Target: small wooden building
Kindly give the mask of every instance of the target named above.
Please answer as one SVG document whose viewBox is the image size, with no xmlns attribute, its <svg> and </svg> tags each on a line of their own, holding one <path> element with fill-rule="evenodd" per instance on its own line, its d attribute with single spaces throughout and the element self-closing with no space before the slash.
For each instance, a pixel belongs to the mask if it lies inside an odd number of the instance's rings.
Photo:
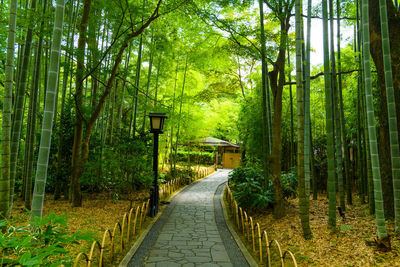
<svg viewBox="0 0 400 267">
<path fill-rule="evenodd" d="M 223 140 L 211 137 L 208 137 L 204 139 L 203 138 L 202 142 L 204 146 L 213 146 L 218 148 L 216 151 L 216 165 L 218 165 L 218 155 L 222 153 L 222 159 L 221 163 L 224 169 L 225 168 L 235 168 L 240 166 L 241 155 L 240 152 L 240 146 Z"/>
</svg>

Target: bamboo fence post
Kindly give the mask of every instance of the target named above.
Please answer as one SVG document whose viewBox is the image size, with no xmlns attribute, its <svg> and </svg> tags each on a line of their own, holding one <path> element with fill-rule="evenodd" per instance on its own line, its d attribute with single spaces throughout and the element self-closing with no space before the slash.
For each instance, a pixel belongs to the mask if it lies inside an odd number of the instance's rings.
<svg viewBox="0 0 400 267">
<path fill-rule="evenodd" d="M 141 230 L 142 226 L 143 218 L 145 207 L 145 203 L 143 203 L 141 207 L 141 208 L 139 227 Z"/>
<path fill-rule="evenodd" d="M 118 221 L 114 226 L 112 234 L 111 251 L 110 256 L 111 254 L 111 262 L 113 262 L 114 246 L 115 242 L 116 232 L 117 226 L 119 229 L 121 234 L 121 225 Z M 122 253 L 122 248 L 121 251 Z"/>
<path fill-rule="evenodd" d="M 299 266 L 297 264 L 297 262 L 294 255 L 291 251 L 287 250 L 286 250 L 283 255 L 283 258 L 285 258 L 285 257 L 288 253 L 291 258 L 293 262 L 294 266 L 295 267 Z"/>
<path fill-rule="evenodd" d="M 273 239 L 270 243 L 270 248 L 273 242 L 275 242 L 276 246 L 277 245 L 281 261 L 281 266 L 284 267 L 284 264 L 282 251 L 280 245 L 278 241 L 274 239 L 274 240 Z"/>
<path fill-rule="evenodd" d="M 93 255 L 95 247 L 96 247 L 96 244 L 99 249 L 100 254 L 101 252 L 101 244 L 97 241 L 93 241 L 93 243 L 92 243 L 89 255 L 87 262 L 87 267 L 90 267 L 92 260 Z"/>
<path fill-rule="evenodd" d="M 268 236 L 266 231 L 264 231 L 265 241 L 267 252 L 267 266 L 270 267 L 271 265 L 270 249 L 270 245 Z"/>
<path fill-rule="evenodd" d="M 235 202 L 235 213 L 237 226 L 239 229 L 239 222 L 238 209 L 238 205 L 236 201 Z"/>
<path fill-rule="evenodd" d="M 148 199 L 146 203 L 145 217 L 145 221 L 147 217 L 146 216 L 148 213 L 150 201 L 150 199 Z"/>
<path fill-rule="evenodd" d="M 140 207 L 137 207 L 136 209 L 134 223 L 133 232 L 133 236 L 135 235 L 136 231 L 137 220 L 139 211 L 140 211 Z"/>
<path fill-rule="evenodd" d="M 252 237 L 252 246 L 254 254 L 256 252 L 255 249 L 255 244 L 254 229 L 254 225 L 252 217 L 250 216 L 251 227 Z"/>
<path fill-rule="evenodd" d="M 124 245 L 123 240 L 125 238 L 123 238 L 125 227 L 125 222 L 127 219 L 127 215 L 126 212 L 123 216 L 122 222 L 121 239 L 120 245 L 121 247 L 121 254 L 123 249 L 123 243 Z"/>
<path fill-rule="evenodd" d="M 244 214 L 245 218 L 246 229 L 245 238 L 247 235 L 248 240 L 250 238 L 249 231 L 249 223 L 248 216 L 245 210 Z"/>
<path fill-rule="evenodd" d="M 134 209 L 132 207 L 129 212 L 128 218 L 128 222 L 127 235 L 127 244 L 129 244 L 130 238 L 130 229 L 131 223 L 132 213 Z"/>
<path fill-rule="evenodd" d="M 240 210 L 240 215 L 241 219 L 242 229 L 243 235 L 244 233 L 244 220 L 243 211 L 241 207 Z"/>
<path fill-rule="evenodd" d="M 259 254 L 260 262 L 261 264 L 263 259 L 262 250 L 262 238 L 261 231 L 259 223 L 256 223 L 257 228 L 258 232 L 259 246 Z"/>
<path fill-rule="evenodd" d="M 99 262 L 99 266 L 102 266 L 103 260 L 104 249 L 105 247 L 105 241 L 108 233 L 109 239 L 110 237 L 110 242 L 112 242 L 113 236 L 110 230 L 108 229 L 104 232 L 102 241 L 101 246 L 100 257 Z"/>
<path fill-rule="evenodd" d="M 85 253 L 82 252 L 78 254 L 74 261 L 74 263 L 73 267 L 77 267 L 79 265 L 77 265 L 79 262 L 80 257 L 83 256 L 84 256 L 85 259 L 87 263 L 89 262 L 89 258 L 88 257 Z"/>
</svg>

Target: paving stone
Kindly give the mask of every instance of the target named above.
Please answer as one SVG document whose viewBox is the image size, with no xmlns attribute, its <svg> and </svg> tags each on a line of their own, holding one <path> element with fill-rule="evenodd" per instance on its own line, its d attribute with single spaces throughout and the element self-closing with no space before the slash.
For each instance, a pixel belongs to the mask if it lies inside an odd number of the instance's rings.
<svg viewBox="0 0 400 267">
<path fill-rule="evenodd" d="M 211 257 L 203 256 L 195 256 L 191 257 L 186 257 L 186 260 L 190 261 L 188 262 L 197 263 L 207 263 L 212 261 Z"/>
<path fill-rule="evenodd" d="M 172 251 L 168 253 L 168 257 L 172 259 L 176 259 L 181 258 L 185 256 L 183 253 L 173 252 Z"/>
<path fill-rule="evenodd" d="M 157 262 L 163 262 L 169 259 L 167 256 L 153 256 L 149 255 L 152 257 L 149 257 L 147 261 L 148 263 Z"/>
</svg>

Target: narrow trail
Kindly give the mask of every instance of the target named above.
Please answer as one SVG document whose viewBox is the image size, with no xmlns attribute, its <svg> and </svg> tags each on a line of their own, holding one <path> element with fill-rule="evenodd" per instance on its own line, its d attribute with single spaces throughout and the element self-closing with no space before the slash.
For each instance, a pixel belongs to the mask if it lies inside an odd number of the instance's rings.
<svg viewBox="0 0 400 267">
<path fill-rule="evenodd" d="M 249 266 L 234 240 L 231 236 L 223 217 L 220 199 L 222 192 L 224 182 L 226 182 L 230 170 L 219 170 L 206 178 L 196 183 L 189 186 L 176 195 L 152 228 L 130 261 L 128 266 L 164 267 L 183 266 Z"/>
</svg>

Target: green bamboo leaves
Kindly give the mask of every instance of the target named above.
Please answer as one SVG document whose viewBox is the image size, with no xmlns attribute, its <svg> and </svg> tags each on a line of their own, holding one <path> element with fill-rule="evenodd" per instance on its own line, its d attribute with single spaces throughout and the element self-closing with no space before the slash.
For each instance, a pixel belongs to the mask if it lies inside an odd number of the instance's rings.
<svg viewBox="0 0 400 267">
<path fill-rule="evenodd" d="M 373 102 L 371 74 L 370 57 L 370 46 L 369 25 L 368 0 L 362 0 L 361 12 L 362 16 L 362 34 L 363 54 L 365 90 L 366 103 L 369 144 L 373 179 L 375 206 L 375 211 L 378 234 L 378 237 L 381 238 L 387 235 L 384 212 L 381 179 L 379 161 L 378 149 Z"/>
<path fill-rule="evenodd" d="M 2 129 L 2 141 L 1 148 L 2 152 L 1 165 L 0 188 L 0 218 L 8 217 L 10 205 L 9 198 L 10 200 L 10 162 L 11 128 L 12 95 L 13 81 L 13 70 L 15 35 L 16 28 L 17 6 L 17 0 L 10 0 L 10 6 L 9 27 L 8 32 L 7 55 L 5 69 L 5 85 L 3 99 Z"/>
<path fill-rule="evenodd" d="M 394 197 L 395 219 L 395 228 L 396 232 L 400 232 L 400 156 L 398 136 L 398 129 L 394 91 L 392 70 L 390 50 L 389 34 L 386 1 L 384 0 L 379 0 L 381 26 L 382 44 L 385 79 L 388 116 L 390 142 L 390 146 L 392 169 L 392 174 Z"/>
<path fill-rule="evenodd" d="M 65 3 L 64 0 L 57 0 L 56 4 L 54 24 L 52 40 L 52 46 L 50 60 L 49 72 L 47 81 L 46 102 L 44 109 L 43 122 L 41 133 L 41 136 L 35 183 L 32 202 L 32 215 L 41 217 L 42 215 L 43 202 L 44 198 L 49 156 L 51 143 L 51 136 L 53 125 L 53 119 L 56 105 L 57 87 L 59 68 L 60 54 L 62 34 L 64 11 L 64 7 Z"/>
</svg>

